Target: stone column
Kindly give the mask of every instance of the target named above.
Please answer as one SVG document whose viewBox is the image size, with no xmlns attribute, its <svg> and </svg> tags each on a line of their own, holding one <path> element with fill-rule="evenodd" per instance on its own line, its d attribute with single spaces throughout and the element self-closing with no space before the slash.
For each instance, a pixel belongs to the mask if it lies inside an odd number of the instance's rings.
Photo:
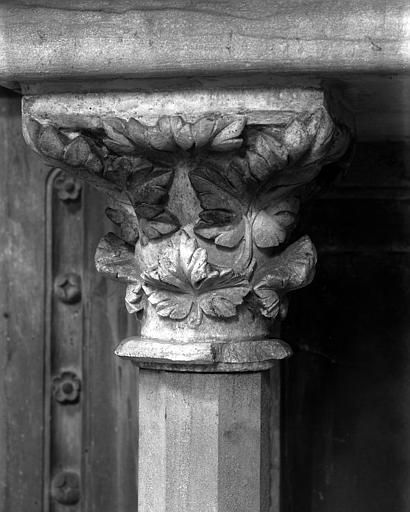
<svg viewBox="0 0 410 512">
<path fill-rule="evenodd" d="M 287 312 L 289 292 L 310 284 L 315 272 L 316 252 L 310 237 L 295 238 L 292 233 L 296 225 L 301 204 L 339 171 L 335 164 L 349 151 L 349 130 L 320 89 L 250 89 L 220 88 L 213 90 L 123 93 L 68 94 L 28 97 L 23 100 L 23 124 L 26 141 L 52 165 L 62 167 L 107 193 L 111 204 L 105 213 L 119 228 L 102 239 L 96 251 L 97 270 L 128 284 L 125 300 L 128 311 L 140 319 L 141 333 L 123 341 L 115 352 L 140 367 L 139 408 L 139 512 L 270 512 L 270 426 L 271 422 L 270 369 L 277 360 L 289 357 L 292 349 L 280 338 L 280 325 Z"/>
</svg>

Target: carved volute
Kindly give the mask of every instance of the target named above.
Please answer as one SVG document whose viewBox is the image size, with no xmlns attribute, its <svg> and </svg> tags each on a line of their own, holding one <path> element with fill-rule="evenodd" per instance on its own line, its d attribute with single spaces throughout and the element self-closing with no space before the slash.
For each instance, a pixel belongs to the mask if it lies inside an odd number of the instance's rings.
<svg viewBox="0 0 410 512">
<path fill-rule="evenodd" d="M 23 108 L 25 138 L 51 164 L 66 169 L 107 193 L 111 203 L 105 214 L 119 227 L 118 235 L 110 232 L 101 241 L 95 254 L 98 271 L 128 284 L 125 300 L 127 310 L 141 319 L 141 336 L 126 340 L 117 351 L 119 355 L 131 357 L 143 367 L 172 363 L 193 369 L 207 365 L 215 369 L 262 369 L 269 366 L 269 361 L 289 356 L 290 348 L 278 338 L 281 320 L 286 316 L 289 292 L 308 285 L 314 277 L 317 256 L 314 245 L 307 235 L 295 240 L 292 233 L 298 219 L 300 205 L 318 189 L 324 175 L 334 176 L 330 165 L 345 155 L 350 143 L 349 129 L 334 115 L 322 91 L 313 89 L 226 90 L 160 93 L 64 95 L 49 97 L 26 98 Z"/>
</svg>

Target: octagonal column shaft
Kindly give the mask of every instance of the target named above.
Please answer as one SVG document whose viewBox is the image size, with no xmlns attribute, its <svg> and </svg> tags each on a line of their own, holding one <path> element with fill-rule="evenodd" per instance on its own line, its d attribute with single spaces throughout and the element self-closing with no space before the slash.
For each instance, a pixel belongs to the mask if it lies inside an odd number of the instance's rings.
<svg viewBox="0 0 410 512">
<path fill-rule="evenodd" d="M 141 369 L 139 384 L 139 411 L 138 512 L 277 512 L 271 508 L 271 425 L 279 419 L 273 415 L 278 413 L 272 410 L 272 397 L 269 371 L 229 374 L 218 374 L 170 372 Z"/>
</svg>

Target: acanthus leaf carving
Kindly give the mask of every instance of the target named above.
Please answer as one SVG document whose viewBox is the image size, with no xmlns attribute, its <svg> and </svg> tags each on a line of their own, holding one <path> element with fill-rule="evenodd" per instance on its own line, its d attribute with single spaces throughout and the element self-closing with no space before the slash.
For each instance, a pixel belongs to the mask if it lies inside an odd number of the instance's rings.
<svg viewBox="0 0 410 512">
<path fill-rule="evenodd" d="M 317 258 L 315 247 L 308 236 L 304 236 L 284 250 L 280 255 L 272 257 L 270 261 L 259 267 L 255 273 L 253 281 L 253 290 L 257 306 L 262 315 L 269 318 L 275 318 L 279 312 L 283 295 L 291 291 L 307 286 L 313 280 Z"/>
<path fill-rule="evenodd" d="M 337 127 L 324 107 L 312 113 L 283 111 L 276 124 L 248 124 L 245 115 L 206 115 L 190 123 L 180 115 L 162 116 L 152 125 L 133 118 L 108 117 L 95 120 L 93 129 L 59 129 L 51 124 L 28 119 L 25 126 L 35 149 L 53 163 L 72 171 L 109 195 L 113 202 L 106 215 L 121 228 L 121 239 L 112 233 L 103 238 L 97 250 L 96 263 L 99 271 L 128 283 L 126 305 L 129 312 L 140 313 L 148 301 L 161 319 L 185 320 L 192 326 L 198 326 L 204 316 L 214 319 L 235 319 L 242 303 L 269 319 L 284 316 L 287 306 L 286 293 L 308 284 L 313 277 L 316 260 L 315 250 L 309 238 L 305 237 L 285 248 L 298 217 L 300 203 L 311 193 L 323 166 L 341 157 L 348 147 L 349 137 L 346 127 Z M 187 185 L 191 187 L 197 198 L 201 211 L 184 203 Z M 187 201 L 192 201 L 192 191 L 187 191 Z"/>
<path fill-rule="evenodd" d="M 133 156 L 113 156 L 105 158 L 103 176 L 104 180 L 114 184 L 119 190 L 124 191 L 127 189 L 127 183 L 130 176 L 147 168 L 152 169 L 152 165 L 142 158 Z"/>
<path fill-rule="evenodd" d="M 203 209 L 195 226 L 195 233 L 199 236 L 212 241 L 218 246 L 234 249 L 245 236 L 245 222 L 251 223 L 253 241 L 258 248 L 266 248 L 278 246 L 286 241 L 295 224 L 299 208 L 299 203 L 307 187 L 320 173 L 320 160 L 328 156 L 326 150 L 336 153 L 345 149 L 344 139 L 335 143 L 336 129 L 325 109 L 319 109 L 311 115 L 303 118 L 292 117 L 284 127 L 252 127 L 247 130 L 245 136 L 245 156 L 232 158 L 228 161 L 228 165 L 210 160 L 190 172 L 189 176 Z"/>
<path fill-rule="evenodd" d="M 148 166 L 148 167 L 132 174 L 129 178 L 127 184 L 127 192 L 133 207 L 138 217 L 140 217 L 140 227 L 144 245 L 149 240 L 171 234 L 178 230 L 180 226 L 178 219 L 164 206 L 167 203 L 169 190 L 173 181 L 174 170 L 170 169 L 153 168 Z"/>
<path fill-rule="evenodd" d="M 139 237 L 139 227 L 138 220 L 136 216 L 134 211 L 130 208 L 128 208 L 124 205 L 119 204 L 114 207 L 108 207 L 105 211 L 106 215 L 112 222 L 120 227 L 121 231 L 121 238 L 126 242 L 134 247 Z"/>
<path fill-rule="evenodd" d="M 246 185 L 236 168 L 231 166 L 225 171 L 215 165 L 200 166 L 189 173 L 189 177 L 192 185 L 197 194 L 203 210 L 200 214 L 200 219 L 195 226 L 195 233 L 207 239 L 214 240 L 215 244 L 225 247 L 236 247 L 245 234 L 243 219 L 248 207 Z"/>
<path fill-rule="evenodd" d="M 115 180 L 111 181 L 102 176 L 109 169 L 114 158 L 109 158 L 108 152 L 105 147 L 98 147 L 95 141 L 74 130 L 64 131 L 49 124 L 43 124 L 30 117 L 24 124 L 25 136 L 35 150 L 45 158 L 49 164 L 62 168 L 71 173 L 77 178 L 85 180 L 91 185 L 104 193 L 119 204 L 129 204 L 129 200 L 124 192 Z M 71 145 L 73 141 L 76 141 L 75 146 Z M 74 151 L 77 146 L 80 151 Z M 67 158 L 68 148 L 70 151 Z"/>
<path fill-rule="evenodd" d="M 232 151 L 241 147 L 243 141 L 240 136 L 245 126 L 247 118 L 243 117 L 235 120 L 223 128 L 215 135 L 211 143 L 211 149 L 219 152 Z"/>
<path fill-rule="evenodd" d="M 269 178 L 273 172 L 283 169 L 288 164 L 288 153 L 285 146 L 278 141 L 268 128 L 264 129 L 253 128 L 248 131 L 247 138 L 247 151 L 242 165 L 246 166 L 249 174 L 258 182 L 262 182 Z"/>
<path fill-rule="evenodd" d="M 264 210 L 261 210 L 257 213 L 252 226 L 254 242 L 258 248 L 266 248 L 275 247 L 285 242 L 289 232 L 295 225 L 300 203 L 299 199 L 295 197 L 290 197 L 268 207 Z"/>
<path fill-rule="evenodd" d="M 236 309 L 242 302 L 251 289 L 249 282 L 245 276 L 235 274 L 232 269 L 217 270 L 208 263 L 206 250 L 199 247 L 197 241 L 182 230 L 176 240 L 172 240 L 159 256 L 157 267 L 142 274 L 143 288 L 147 295 L 149 300 L 155 307 L 158 315 L 176 320 L 182 320 L 191 315 L 191 324 L 195 325 L 201 322 L 202 314 L 217 318 L 229 318 L 236 315 Z"/>
<path fill-rule="evenodd" d="M 98 271 L 105 275 L 126 283 L 139 283 L 141 271 L 135 257 L 133 247 L 113 233 L 109 233 L 101 239 L 96 251 L 95 258 L 96 267 Z"/>
<path fill-rule="evenodd" d="M 274 181 L 270 184 L 273 190 L 264 191 L 252 184 L 246 182 L 236 165 L 231 165 L 226 169 L 219 169 L 215 166 L 198 168 L 190 172 L 190 180 L 197 194 L 203 209 L 194 228 L 196 234 L 208 240 L 213 240 L 216 245 L 228 248 L 235 248 L 246 237 L 246 225 L 251 226 L 252 238 L 248 243 L 254 242 L 258 248 L 267 248 L 277 246 L 284 242 L 295 225 L 300 202 L 297 197 L 288 197 L 302 183 L 292 184 L 292 175 L 288 176 L 290 183 L 286 186 L 276 185 Z"/>
<path fill-rule="evenodd" d="M 143 291 L 141 282 L 137 282 L 128 285 L 126 290 L 125 301 L 126 306 L 128 313 L 132 314 L 134 313 L 138 313 L 144 310 L 145 306 L 145 297 Z"/>
<path fill-rule="evenodd" d="M 155 125 L 147 125 L 133 118 L 128 121 L 117 118 L 104 119 L 103 126 L 106 136 L 103 140 L 104 144 L 118 154 L 139 154 L 153 160 L 159 158 L 160 162 L 166 162 L 162 152 L 171 153 L 177 150 L 187 151 L 192 148 L 196 149 L 208 146 L 212 151 L 221 152 L 231 151 L 240 147 L 243 141 L 240 136 L 246 123 L 246 116 L 232 118 L 228 116 L 213 116 L 201 117 L 194 123 L 185 122 L 180 116 L 161 116 Z"/>
</svg>

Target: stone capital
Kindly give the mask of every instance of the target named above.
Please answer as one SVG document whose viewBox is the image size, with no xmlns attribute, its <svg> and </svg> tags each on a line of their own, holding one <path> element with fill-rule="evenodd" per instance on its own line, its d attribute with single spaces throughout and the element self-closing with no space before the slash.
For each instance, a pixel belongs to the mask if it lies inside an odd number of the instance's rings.
<svg viewBox="0 0 410 512">
<path fill-rule="evenodd" d="M 101 240 L 96 252 L 96 266 L 99 271 L 128 284 L 125 300 L 128 311 L 141 319 L 141 335 L 124 341 L 117 350 L 118 355 L 131 358 L 142 367 L 228 371 L 268 368 L 272 360 L 287 357 L 291 350 L 279 337 L 280 322 L 286 315 L 289 292 L 308 285 L 313 279 L 317 257 L 313 243 L 307 235 L 295 240 L 292 233 L 298 219 L 300 205 L 336 174 L 332 165 L 348 154 L 351 132 L 320 89 L 280 89 L 270 88 L 253 90 L 241 89 L 103 94 L 61 95 L 26 97 L 23 106 L 24 133 L 29 144 L 51 164 L 65 169 L 106 193 L 111 201 L 106 213 L 118 229 Z"/>
</svg>

